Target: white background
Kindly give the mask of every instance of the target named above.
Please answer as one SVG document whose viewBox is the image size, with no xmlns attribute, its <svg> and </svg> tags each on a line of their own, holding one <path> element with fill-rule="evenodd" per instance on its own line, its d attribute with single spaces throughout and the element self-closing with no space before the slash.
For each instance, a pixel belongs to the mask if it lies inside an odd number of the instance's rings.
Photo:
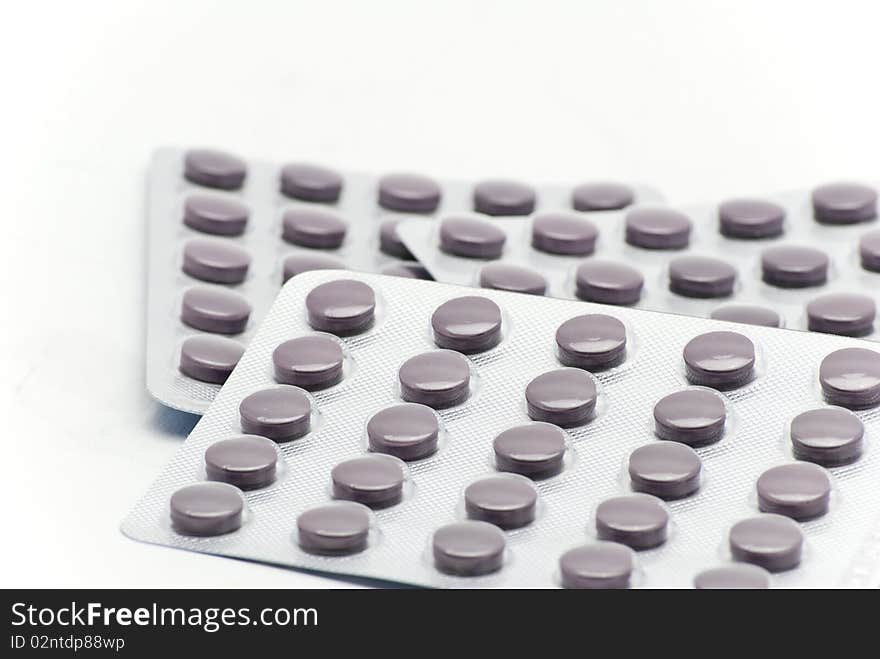
<svg viewBox="0 0 880 659">
<path fill-rule="evenodd" d="M 7 2 L 0 17 L 0 195 L 2 285 L 0 337 L 0 453 L 4 510 L 0 538 L 0 586 L 101 585 L 329 586 L 346 584 L 290 571 L 138 544 L 121 536 L 119 523 L 191 428 L 194 419 L 168 412 L 148 398 L 143 385 L 144 173 L 152 149 L 159 145 L 216 145 L 252 158 L 315 160 L 343 168 L 382 171 L 399 168 L 458 178 L 505 175 L 536 182 L 618 178 L 654 183 L 674 201 L 687 202 L 806 186 L 837 178 L 880 179 L 879 5 L 869 2 L 619 1 L 597 2 L 310 2 L 91 2 Z"/>
</svg>

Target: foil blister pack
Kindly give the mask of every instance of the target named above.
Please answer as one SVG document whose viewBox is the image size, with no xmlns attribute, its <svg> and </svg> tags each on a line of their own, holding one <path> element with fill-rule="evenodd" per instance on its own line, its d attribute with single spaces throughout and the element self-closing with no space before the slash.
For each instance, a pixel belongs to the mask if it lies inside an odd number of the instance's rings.
<svg viewBox="0 0 880 659">
<path fill-rule="evenodd" d="M 531 186 L 513 181 L 490 180 L 474 183 L 435 180 L 418 174 L 392 173 L 381 176 L 338 171 L 322 166 L 298 162 L 279 164 L 246 161 L 232 154 L 214 150 L 164 148 L 155 153 L 150 167 L 147 200 L 149 255 L 147 289 L 147 388 L 162 403 L 186 412 L 204 412 L 237 362 L 284 281 L 301 272 L 324 268 L 338 268 L 420 278 L 430 277 L 421 265 L 415 262 L 395 231 L 402 218 L 424 220 L 442 213 L 476 210 L 486 214 L 527 214 L 541 208 L 575 204 L 594 210 L 661 198 L 655 191 L 643 186 Z"/>
<path fill-rule="evenodd" d="M 876 228 L 877 198 L 875 188 L 858 184 L 836 183 L 805 190 L 759 198 L 732 199 L 716 205 L 709 204 L 678 208 L 656 205 L 638 205 L 597 218 L 587 218 L 568 210 L 537 213 L 530 217 L 493 220 L 452 214 L 431 225 L 402 224 L 397 230 L 409 249 L 438 281 L 539 294 L 764 325 L 809 330 L 875 339 L 876 291 L 880 281 L 880 230 Z"/>
<path fill-rule="evenodd" d="M 133 539 L 189 550 L 335 574 L 432 587 L 788 587 L 877 586 L 880 563 L 880 459 L 876 445 L 880 424 L 880 354 L 862 340 L 505 292 L 345 271 L 306 272 L 288 282 L 205 416 L 122 525 Z"/>
</svg>

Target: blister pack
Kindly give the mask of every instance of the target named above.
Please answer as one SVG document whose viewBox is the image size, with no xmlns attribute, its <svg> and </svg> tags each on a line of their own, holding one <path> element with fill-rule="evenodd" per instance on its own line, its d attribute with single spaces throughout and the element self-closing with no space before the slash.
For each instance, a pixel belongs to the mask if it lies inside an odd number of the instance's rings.
<svg viewBox="0 0 880 659">
<path fill-rule="evenodd" d="M 289 280 L 212 406 L 121 527 L 133 539 L 184 549 L 330 573 L 432 587 L 768 587 L 877 586 L 880 563 L 880 452 L 880 353 L 862 340 L 392 277 L 322 269 Z"/>
<path fill-rule="evenodd" d="M 425 219 L 440 213 L 475 210 L 487 214 L 529 214 L 537 208 L 572 206 L 596 212 L 640 201 L 659 200 L 659 195 L 649 187 L 614 184 L 534 187 L 510 180 L 489 180 L 473 183 L 434 180 L 417 174 L 395 173 L 379 176 L 339 171 L 298 161 L 282 165 L 246 161 L 232 154 L 208 149 L 167 149 L 156 151 L 150 168 L 148 186 L 148 221 L 149 245 L 146 372 L 148 390 L 160 402 L 183 411 L 201 413 L 206 409 L 237 362 L 284 281 L 301 272 L 326 267 L 422 278 L 429 276 L 406 249 L 395 231 L 401 218 Z"/>
<path fill-rule="evenodd" d="M 731 199 L 720 204 L 677 208 L 655 205 L 635 206 L 597 218 L 586 218 L 570 211 L 537 213 L 529 218 L 511 218 L 500 221 L 453 214 L 429 225 L 402 224 L 397 230 L 410 250 L 438 281 L 549 295 L 748 323 L 810 330 L 875 339 L 875 296 L 880 284 L 880 230 L 876 228 L 877 198 L 875 187 L 840 183 L 758 199 Z"/>
</svg>

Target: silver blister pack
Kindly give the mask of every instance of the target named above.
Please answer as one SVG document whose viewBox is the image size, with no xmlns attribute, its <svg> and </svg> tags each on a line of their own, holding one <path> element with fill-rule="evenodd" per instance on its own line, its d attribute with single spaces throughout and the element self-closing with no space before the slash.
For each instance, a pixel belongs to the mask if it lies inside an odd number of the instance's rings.
<svg viewBox="0 0 880 659">
<path fill-rule="evenodd" d="M 208 369 L 208 376 L 219 380 L 215 383 L 184 374 L 179 368 L 182 344 L 189 338 L 210 333 L 181 321 L 181 305 L 188 290 L 196 287 L 231 293 L 240 307 L 250 306 L 238 316 L 244 326 L 226 326 L 218 337 L 233 356 L 244 349 L 280 289 L 285 274 L 283 261 L 294 254 L 326 260 L 324 264 L 359 271 L 396 273 L 416 277 L 425 270 L 409 260 L 380 249 L 381 226 L 387 221 L 408 218 L 421 221 L 439 214 L 472 209 L 474 183 L 438 181 L 439 200 L 435 210 L 414 212 L 391 210 L 378 204 L 380 176 L 350 172 L 339 173 L 341 190 L 336 201 L 315 201 L 323 192 L 313 178 L 304 180 L 311 202 L 280 191 L 281 164 L 240 161 L 244 182 L 228 179 L 237 172 L 220 170 L 217 162 L 208 162 L 214 169 L 205 172 L 207 186 L 191 182 L 184 175 L 187 150 L 166 147 L 155 152 L 148 176 L 147 225 L 149 243 L 146 372 L 148 392 L 162 403 L 187 412 L 203 413 L 219 390 L 223 379 L 234 361 L 228 354 L 212 363 L 209 354 L 200 354 L 198 367 Z M 308 247 L 282 239 L 284 213 L 293 209 L 330 212 L 348 224 L 340 245 L 333 247 Z M 184 222 L 188 200 L 240 204 L 249 212 L 238 228 L 217 210 L 201 203 L 196 220 L 212 224 L 198 228 Z M 536 208 L 553 207 L 566 202 L 572 186 L 541 186 L 535 189 Z M 659 194 L 646 186 L 631 186 L 637 201 L 660 200 Z M 188 245 L 197 247 L 195 270 L 183 271 Z M 327 240 L 312 225 L 306 242 Z M 209 251 L 212 245 L 224 251 L 219 257 Z M 319 266 L 312 264 L 300 270 Z"/>
<path fill-rule="evenodd" d="M 690 587 L 697 574 L 743 556 L 734 554 L 728 536 L 739 521 L 770 518 L 798 537 L 796 566 L 776 564 L 768 583 L 780 587 L 877 586 L 880 563 L 880 457 L 878 453 L 880 373 L 870 367 L 880 356 L 859 339 L 738 324 L 706 319 L 376 275 L 326 270 L 306 273 L 287 282 L 227 383 L 173 459 L 123 523 L 123 532 L 133 539 L 189 550 L 335 574 L 432 587 L 557 587 L 561 582 L 560 558 L 567 550 L 604 538 L 646 548 L 635 552 L 627 584 L 640 587 Z M 299 439 L 277 444 L 279 465 L 275 482 L 230 498 L 244 503 L 228 531 L 213 537 L 186 535 L 172 521 L 171 498 L 193 485 L 205 486 L 208 447 L 244 432 L 242 402 L 259 392 L 278 390 L 272 354 L 292 338 L 315 336 L 307 312 L 326 290 L 352 290 L 366 284 L 375 292 L 375 321 L 364 332 L 337 339 L 345 360 L 341 382 L 298 397 L 311 401 L 311 430 Z M 369 455 L 367 426 L 376 413 L 402 403 L 403 386 L 422 386 L 403 366 L 422 354 L 436 355 L 440 311 L 477 296 L 482 308 L 500 309 L 500 329 L 494 346 L 466 357 L 466 399 L 434 412 L 440 428 L 436 453 L 404 464 L 400 503 L 368 512 L 362 545 L 349 555 L 328 555 L 302 549 L 304 532 L 332 535 L 336 526 L 300 525 L 306 511 L 325 508 L 338 495 L 335 466 Z M 497 436 L 532 420 L 544 393 L 530 389 L 537 377 L 562 368 L 556 335 L 565 322 L 584 315 L 611 321 L 624 330 L 624 352 L 605 370 L 563 369 L 593 388 L 590 415 L 566 420 L 558 474 L 532 480 L 515 473 L 508 476 L 537 495 L 526 515 L 505 532 L 481 521 L 479 531 L 504 542 L 490 573 L 461 577 L 456 563 L 434 565 L 452 554 L 470 565 L 487 544 L 442 546 L 438 560 L 435 531 L 493 508 L 463 496 L 474 483 L 500 475 Z M 859 455 L 850 454 L 842 466 L 814 467 L 827 490 L 808 522 L 767 514 L 755 485 L 771 467 L 814 464 L 794 459 L 792 420 L 813 409 L 834 410 L 846 423 L 863 427 Z M 633 452 L 646 447 L 686 446 L 682 442 L 658 439 L 657 402 L 681 391 L 701 391 L 724 411 L 715 442 L 685 450 L 701 461 L 696 491 L 668 501 L 633 492 L 634 487 Z M 854 386 L 871 389 L 852 412 L 828 405 L 819 370 L 854 349 L 866 372 L 854 375 Z M 683 355 L 699 342 L 723 371 L 734 357 L 723 343 L 732 337 L 752 347 L 747 373 L 721 391 L 694 384 L 694 374 L 713 367 L 691 351 L 687 367 Z M 663 538 L 638 544 L 653 522 L 638 515 L 616 520 L 612 503 L 635 498 L 663 516 Z M 785 552 L 771 529 L 766 537 L 739 538 L 738 549 L 774 562 Z M 790 514 L 806 500 L 797 491 L 763 493 Z M 177 504 L 177 513 L 196 515 L 198 523 L 217 521 L 191 501 Z M 561 399 L 578 399 L 575 389 L 555 390 Z M 826 424 L 815 450 L 825 451 Z M 494 512 L 508 514 L 503 499 Z M 465 332 L 474 325 L 449 326 Z"/>
<path fill-rule="evenodd" d="M 744 234 L 732 237 L 721 232 L 719 205 L 708 204 L 679 207 L 632 207 L 592 220 L 597 234 L 593 254 L 577 256 L 553 253 L 534 247 L 534 218 L 500 218 L 493 222 L 507 237 L 499 258 L 490 260 L 457 255 L 440 249 L 440 223 L 420 226 L 406 221 L 397 231 L 410 250 L 438 281 L 480 287 L 482 271 L 507 263 L 544 277 L 547 295 L 564 298 L 577 298 L 614 304 L 612 286 L 627 274 L 601 270 L 603 264 L 642 276 L 642 286 L 634 307 L 697 316 L 821 331 L 876 340 L 878 336 L 874 323 L 876 290 L 880 284 L 880 235 L 877 231 L 875 210 L 867 213 L 867 219 L 843 223 L 816 221 L 809 189 L 752 200 L 730 200 L 730 213 Z M 627 217 L 640 210 L 649 213 L 660 210 L 690 220 L 691 227 L 686 247 L 662 249 L 634 246 L 627 237 Z M 778 208 L 775 227 L 768 224 L 772 219 L 764 204 Z M 671 233 L 664 236 L 658 231 L 658 239 L 671 238 Z M 765 224 L 756 223 L 763 211 Z M 876 194 L 871 187 L 865 186 L 865 193 Z M 606 290 L 590 289 L 592 282 Z"/>
</svg>

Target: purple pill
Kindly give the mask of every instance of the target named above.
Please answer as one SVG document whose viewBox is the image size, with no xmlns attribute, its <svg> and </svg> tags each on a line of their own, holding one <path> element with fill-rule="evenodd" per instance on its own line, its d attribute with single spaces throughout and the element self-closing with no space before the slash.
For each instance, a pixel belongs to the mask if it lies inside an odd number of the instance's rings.
<svg viewBox="0 0 880 659">
<path fill-rule="evenodd" d="M 831 491 L 831 483 L 826 471 L 820 466 L 807 462 L 800 462 L 773 467 L 767 470 L 758 478 L 756 486 L 759 507 L 762 512 L 781 514 L 799 521 L 811 519 L 824 515 L 828 510 Z"/>
<path fill-rule="evenodd" d="M 749 239 L 760 239 L 780 236 L 783 232 L 783 226 L 786 214 L 785 209 L 778 204 L 765 200 L 744 198 L 725 201 L 719 207 L 718 212 L 720 233 L 728 238 Z"/>
<path fill-rule="evenodd" d="M 632 487 L 636 491 L 654 495 L 662 499 L 670 500 L 683 498 L 691 495 L 699 489 L 702 469 L 701 460 L 694 450 L 683 443 L 669 442 L 659 442 L 641 446 L 631 453 L 628 466 Z"/>
<path fill-rule="evenodd" d="M 653 496 L 645 494 L 633 494 L 606 499 L 597 507 L 595 519 L 597 534 L 600 539 L 624 544 L 635 550 L 649 549 L 663 544 L 667 539 L 669 515 L 661 500 Z"/>
<path fill-rule="evenodd" d="M 533 478 L 547 478 L 562 472 L 566 446 L 564 432 L 556 426 L 548 423 L 535 422 L 510 428 L 497 435 L 493 442 L 496 466 L 498 470 L 516 473 Z"/>
<path fill-rule="evenodd" d="M 304 247 L 328 249 L 338 248 L 342 243 L 346 235 L 348 225 L 339 216 L 330 211 L 318 208 L 307 208 L 303 207 L 291 209 L 285 212 L 282 221 L 283 225 L 282 236 L 285 241 Z"/>
<path fill-rule="evenodd" d="M 367 424 L 367 433 L 370 451 L 391 455 L 405 461 L 414 461 L 430 456 L 437 451 L 440 428 L 437 416 L 429 407 L 415 403 L 404 403 L 383 409 L 372 416 Z"/>
<path fill-rule="evenodd" d="M 707 569 L 699 573 L 694 579 L 694 589 L 766 589 L 770 587 L 770 574 L 764 569 L 756 565 L 745 563 L 741 564 L 734 564 Z"/>
<path fill-rule="evenodd" d="M 250 212 L 247 206 L 231 198 L 214 195 L 205 195 L 201 194 L 188 196 L 184 203 L 184 224 L 190 228 L 205 233 L 224 236 L 238 236 L 244 232 L 248 221 Z"/>
<path fill-rule="evenodd" d="M 562 587 L 570 589 L 629 589 L 635 566 L 634 552 L 625 545 L 612 542 L 595 542 L 568 550 L 559 558 L 559 568 Z"/>
<path fill-rule="evenodd" d="M 815 219 L 819 222 L 830 224 L 851 224 L 874 219 L 877 214 L 877 192 L 872 188 L 864 185 L 852 183 L 833 183 L 821 186 L 814 189 L 811 196 Z"/>
<path fill-rule="evenodd" d="M 791 422 L 790 435 L 794 456 L 799 459 L 830 467 L 848 464 L 858 459 L 863 451 L 864 425 L 856 415 L 846 410 L 830 407 L 810 410 L 797 415 Z"/>
<path fill-rule="evenodd" d="M 821 362 L 819 372 L 820 383 L 825 397 L 828 403 L 851 409 L 864 409 L 876 406 L 880 401 L 880 353 L 865 348 L 843 348 L 835 351 L 826 356 Z"/>
<path fill-rule="evenodd" d="M 277 442 L 286 442 L 303 436 L 309 432 L 311 423 L 311 404 L 307 395 L 299 388 L 287 385 L 279 385 L 252 393 L 242 400 L 239 406 L 241 429 L 247 434 L 259 435 Z"/>
<path fill-rule="evenodd" d="M 410 213 L 430 213 L 435 211 L 439 205 L 442 193 L 439 184 L 434 180 L 423 175 L 402 173 L 392 173 L 382 177 L 379 182 L 378 204 L 384 208 L 395 211 Z"/>
<path fill-rule="evenodd" d="M 435 566 L 440 572 L 460 576 L 477 576 L 499 571 L 503 565 L 506 546 L 506 539 L 503 532 L 495 525 L 480 521 L 466 521 L 446 525 L 435 531 L 432 540 L 432 548 Z"/>
<path fill-rule="evenodd" d="M 402 500 L 405 477 L 404 467 L 398 459 L 383 455 L 370 455 L 347 460 L 336 465 L 331 472 L 332 489 L 334 498 L 353 501 L 375 508 L 386 508 L 397 504 Z"/>
<path fill-rule="evenodd" d="M 455 350 L 466 354 L 483 352 L 497 345 L 501 339 L 502 318 L 500 309 L 496 303 L 486 298 L 478 296 L 465 296 L 443 302 L 432 314 L 431 322 L 435 344 L 440 348 Z"/>
<path fill-rule="evenodd" d="M 439 231 L 440 241 L 440 249 L 452 255 L 484 259 L 495 259 L 501 256 L 506 239 L 504 232 L 497 226 L 489 221 L 473 217 L 459 216 L 451 216 L 442 220 Z"/>
<path fill-rule="evenodd" d="M 735 388 L 748 382 L 752 378 L 755 362 L 755 351 L 753 343 L 742 334 L 728 331 L 713 331 L 695 337 L 686 344 L 683 354 L 688 379 L 693 383 L 721 389 Z"/>
<path fill-rule="evenodd" d="M 293 277 L 304 272 L 317 270 L 330 269 L 337 269 L 342 270 L 347 269 L 344 263 L 340 260 L 336 258 L 325 254 L 315 253 L 297 253 L 288 255 L 284 259 L 282 269 L 283 284 Z"/>
<path fill-rule="evenodd" d="M 479 278 L 479 286 L 484 288 L 536 295 L 544 295 L 547 287 L 547 280 L 538 272 L 526 267 L 497 262 L 499 263 L 489 263 L 481 268 Z"/>
<path fill-rule="evenodd" d="M 861 265 L 864 269 L 874 272 L 880 272 L 880 230 L 876 230 L 867 233 L 862 236 L 859 243 L 859 250 Z"/>
<path fill-rule="evenodd" d="M 251 260 L 250 255 L 243 249 L 235 245 L 218 241 L 208 240 L 191 240 L 184 245 L 183 263 L 182 268 L 185 273 L 193 277 L 207 282 L 227 284 L 239 284 L 246 278 Z"/>
<path fill-rule="evenodd" d="M 381 274 L 388 276 L 392 276 L 411 279 L 417 279 L 429 281 L 434 280 L 429 271 L 423 266 L 416 262 L 400 262 L 385 267 L 381 270 Z"/>
<path fill-rule="evenodd" d="M 295 338 L 279 344 L 273 351 L 272 358 L 276 382 L 298 386 L 308 390 L 324 389 L 341 381 L 343 373 L 343 352 L 339 342 L 326 335 L 315 335 Z"/>
<path fill-rule="evenodd" d="M 536 203 L 536 194 L 533 188 L 525 184 L 509 180 L 487 180 L 479 183 L 475 186 L 473 195 L 474 211 L 494 216 L 510 216 L 529 215 L 534 211 Z"/>
<path fill-rule="evenodd" d="M 358 334 L 369 328 L 373 323 L 376 303 L 374 290 L 361 281 L 341 279 L 321 284 L 312 289 L 306 297 L 305 302 L 309 323 L 314 329 L 340 335 Z"/>
<path fill-rule="evenodd" d="M 688 246 L 692 227 L 691 221 L 685 214 L 669 208 L 657 207 L 639 207 L 631 209 L 625 216 L 625 238 L 627 243 L 634 246 L 649 249 L 680 249 Z"/>
<path fill-rule="evenodd" d="M 242 435 L 213 443 L 205 452 L 205 464 L 207 479 L 214 481 L 222 481 L 243 489 L 252 489 L 261 488 L 273 483 L 276 477 L 278 455 L 276 447 L 269 439 L 254 435 Z"/>
<path fill-rule="evenodd" d="M 619 210 L 634 203 L 635 193 L 633 189 L 627 185 L 609 182 L 593 182 L 579 185 L 574 188 L 572 195 L 572 207 L 579 211 L 600 211 Z"/>
<path fill-rule="evenodd" d="M 577 368 L 560 368 L 537 376 L 527 385 L 525 394 L 528 414 L 531 419 L 550 423 L 563 427 L 578 426 L 590 420 L 595 410 L 597 399 L 597 389 L 593 378 L 586 372 Z"/>
<path fill-rule="evenodd" d="M 243 185 L 247 172 L 247 166 L 241 158 L 226 152 L 210 149 L 191 149 L 186 152 L 184 160 L 184 176 L 188 181 L 203 186 L 227 190 L 239 189 Z"/>
<path fill-rule="evenodd" d="M 710 317 L 713 319 L 746 324 L 771 327 L 780 327 L 782 322 L 780 316 L 775 310 L 765 307 L 757 305 L 739 304 L 728 304 L 717 308 L 711 312 Z"/>
<path fill-rule="evenodd" d="M 216 288 L 202 287 L 194 287 L 189 289 L 184 293 L 181 310 L 181 319 L 184 324 L 203 331 L 224 334 L 238 334 L 244 331 L 247 325 L 251 311 L 251 306 L 244 297 L 231 291 Z"/>
<path fill-rule="evenodd" d="M 178 489 L 170 498 L 170 516 L 174 529 L 181 534 L 196 536 L 218 536 L 238 530 L 241 526 L 244 503 L 241 491 L 236 487 L 223 483 L 198 483 Z"/>
<path fill-rule="evenodd" d="M 488 522 L 504 529 L 520 528 L 529 524 L 535 519 L 537 500 L 537 493 L 530 481 L 522 477 L 510 475 L 501 475 L 485 478 L 471 483 L 465 490 L 464 497 L 467 516 L 471 519 Z"/>
<path fill-rule="evenodd" d="M 863 336 L 872 333 L 876 314 L 876 306 L 873 299 L 865 295 L 854 293 L 830 293 L 816 298 L 808 303 L 806 309 L 809 330 L 846 336 Z"/>
<path fill-rule="evenodd" d="M 778 572 L 796 568 L 801 560 L 804 538 L 799 525 L 790 518 L 775 514 L 763 514 L 736 523 L 729 531 L 729 546 L 734 560 L 753 564 L 772 572 Z"/>
<path fill-rule="evenodd" d="M 334 170 L 317 165 L 302 163 L 289 163 L 282 168 L 280 178 L 280 190 L 285 196 L 303 201 L 331 203 L 338 201 L 343 187 L 343 180 L 341 175 Z"/>
<path fill-rule="evenodd" d="M 239 342 L 225 337 L 213 336 L 191 336 L 182 343 L 179 364 L 179 369 L 182 374 L 200 381 L 215 384 L 224 384 L 244 353 L 245 349 Z"/>
<path fill-rule="evenodd" d="M 380 250 L 384 253 L 399 259 L 410 260 L 415 258 L 400 238 L 397 232 L 397 227 L 402 220 L 399 218 L 392 218 L 382 222 L 380 226 Z"/>
<path fill-rule="evenodd" d="M 726 408 L 720 396 L 710 391 L 701 389 L 689 389 L 669 394 L 656 403 L 653 410 L 655 425 L 655 433 L 660 439 L 682 443 L 691 446 L 697 447 L 717 442 L 723 434 L 726 421 Z"/>
<path fill-rule="evenodd" d="M 709 257 L 695 256 L 682 256 L 671 260 L 669 267 L 669 287 L 672 292 L 683 296 L 695 298 L 712 298 L 728 296 L 733 292 L 736 276 L 736 270 L 728 263 L 722 260 Z"/>
<path fill-rule="evenodd" d="M 447 350 L 438 350 L 417 355 L 406 360 L 400 368 L 398 374 L 402 397 L 405 401 L 423 404 L 436 409 L 454 406 L 464 402 L 470 395 L 470 370 L 468 362 L 460 353 Z"/>
<path fill-rule="evenodd" d="M 588 256 L 594 252 L 598 233 L 596 226 L 590 221 L 574 213 L 562 212 L 548 212 L 535 215 L 532 224 L 532 247 L 537 250 L 553 254 Z"/>
<path fill-rule="evenodd" d="M 766 250 L 762 253 L 761 260 L 763 281 L 771 285 L 787 288 L 793 288 L 819 285 L 824 283 L 827 279 L 829 264 L 829 258 L 823 251 L 814 248 L 798 246 L 778 246 Z"/>
<path fill-rule="evenodd" d="M 318 506 L 302 512 L 297 519 L 297 538 L 299 546 L 306 552 L 322 555 L 342 555 L 358 553 L 366 549 L 368 545 L 371 522 L 371 514 L 369 508 L 361 504 L 348 501 L 341 501 Z"/>
<path fill-rule="evenodd" d="M 607 261 L 590 259 L 578 266 L 576 273 L 576 294 L 579 299 L 597 303 L 617 305 L 631 305 L 639 301 L 643 288 L 644 278 L 636 269 L 624 264 Z"/>
<path fill-rule="evenodd" d="M 591 370 L 606 369 L 620 364 L 625 360 L 627 338 L 626 329 L 622 322 L 611 316 L 603 314 L 587 314 L 568 319 L 557 329 L 556 340 L 559 359 L 563 364 Z"/>
</svg>

